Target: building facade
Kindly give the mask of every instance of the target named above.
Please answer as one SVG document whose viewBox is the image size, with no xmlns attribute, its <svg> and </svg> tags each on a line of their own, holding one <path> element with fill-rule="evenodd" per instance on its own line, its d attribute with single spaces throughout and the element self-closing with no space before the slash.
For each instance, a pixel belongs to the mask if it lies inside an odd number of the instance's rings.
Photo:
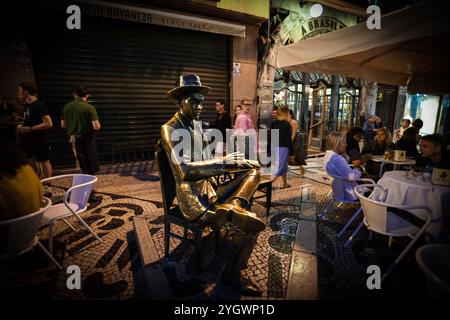
<svg viewBox="0 0 450 320">
<path fill-rule="evenodd" d="M 214 103 L 216 99 L 226 99 L 228 110 L 246 96 L 255 101 L 256 93 L 257 44 L 257 25 L 268 18 L 268 1 L 179 1 L 132 1 L 128 2 L 79 0 L 81 1 L 48 1 L 19 3 L 10 9 L 12 26 L 7 37 L 3 39 L 2 53 L 16 63 L 2 76 L 1 83 L 8 98 L 14 99 L 20 81 L 35 81 L 39 89 L 39 96 L 48 106 L 54 125 L 51 131 L 52 161 L 57 167 L 74 166 L 75 162 L 65 131 L 59 127 L 60 114 L 63 106 L 70 100 L 73 89 L 80 84 L 87 85 L 92 90 L 91 102 L 97 109 L 103 127 L 97 138 L 100 159 L 102 163 L 110 163 L 121 154 L 137 154 L 151 151 L 159 137 L 160 127 L 178 108 L 166 98 L 166 93 L 175 86 L 180 74 L 195 73 L 200 76 L 203 84 L 212 88 L 204 103 L 204 120 L 206 124 L 215 118 Z M 81 10 L 81 29 L 68 29 L 67 24 L 72 13 L 66 13 L 68 6 L 76 4 Z M 18 61 L 18 55 L 14 51 L 19 51 L 23 54 Z M 256 121 L 256 106 L 252 111 Z"/>
<path fill-rule="evenodd" d="M 260 56 L 259 91 L 263 98 L 260 107 L 260 121 L 267 125 L 271 120 L 270 116 L 272 107 L 279 105 L 286 105 L 293 110 L 298 122 L 304 150 L 310 153 L 321 152 L 324 148 L 324 142 L 327 132 L 334 130 L 347 131 L 351 126 L 360 125 L 357 121 L 360 110 L 361 80 L 315 73 L 308 73 L 283 70 L 276 68 L 276 52 L 279 47 L 317 36 L 321 34 L 337 30 L 351 26 L 359 22 L 366 13 L 360 8 L 353 8 L 352 13 L 342 11 L 323 5 L 321 14 L 315 15 L 313 6 L 317 3 L 305 1 L 291 1 L 271 0 L 271 16 L 267 26 L 261 26 L 268 32 L 260 31 L 261 38 L 266 39 L 267 49 Z"/>
</svg>

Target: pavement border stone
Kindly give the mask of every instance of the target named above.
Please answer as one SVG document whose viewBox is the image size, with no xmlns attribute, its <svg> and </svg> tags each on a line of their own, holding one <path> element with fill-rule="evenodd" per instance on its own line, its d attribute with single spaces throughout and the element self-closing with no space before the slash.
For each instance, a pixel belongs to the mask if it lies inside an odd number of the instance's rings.
<svg viewBox="0 0 450 320">
<path fill-rule="evenodd" d="M 311 185 L 306 185 L 301 190 L 301 206 L 295 239 L 293 246 L 290 269 L 289 270 L 289 277 L 286 294 L 286 300 L 292 300 L 317 299 L 318 295 L 318 282 L 317 251 L 317 227 L 316 216 L 315 193 Z"/>
<path fill-rule="evenodd" d="M 143 217 L 133 217 L 133 222 L 138 246 L 147 287 L 151 299 L 159 300 L 157 299 L 169 299 L 173 298 L 168 282 L 160 263 L 159 264 L 160 258 L 149 230 L 147 220 Z"/>
</svg>

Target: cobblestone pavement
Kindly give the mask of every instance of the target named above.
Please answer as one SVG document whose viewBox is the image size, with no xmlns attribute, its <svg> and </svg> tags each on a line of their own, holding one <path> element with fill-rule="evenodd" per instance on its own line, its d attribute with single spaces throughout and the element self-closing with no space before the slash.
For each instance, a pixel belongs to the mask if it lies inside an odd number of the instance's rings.
<svg viewBox="0 0 450 320">
<path fill-rule="evenodd" d="M 198 275 L 192 274 L 192 248 L 175 240 L 171 240 L 171 253 L 168 259 L 164 257 L 162 201 L 159 184 L 150 173 L 143 170 L 141 165 L 132 165 L 114 169 L 110 168 L 101 174 L 95 188 L 103 197 L 102 202 L 81 215 L 102 239 L 101 243 L 78 224 L 78 232 L 73 232 L 64 223 L 57 224 L 53 255 L 65 266 L 77 265 L 81 268 L 82 279 L 81 290 L 68 290 L 66 286 L 67 275 L 65 271 L 57 271 L 39 250 L 35 250 L 20 257 L 0 264 L 0 298 L 85 299 L 138 299 L 147 298 L 145 285 L 132 220 L 135 215 L 148 218 L 151 233 L 161 259 L 161 263 L 174 296 L 179 299 L 240 299 L 239 294 L 220 282 L 220 274 L 231 254 L 233 231 L 224 243 L 225 250 L 219 255 L 213 254 L 211 237 L 205 239 L 206 263 L 205 271 Z M 329 182 L 320 168 L 320 159 L 309 162 L 305 177 L 299 177 L 299 172 L 292 167 L 289 176 L 291 189 L 274 189 L 272 207 L 267 229 L 260 234 L 246 270 L 246 275 L 264 291 L 262 299 L 284 299 L 288 280 L 292 246 L 294 240 L 300 203 L 301 185 L 312 184 L 316 194 L 318 210 L 323 209 L 328 202 L 327 195 L 330 190 Z M 318 222 L 318 245 L 319 299 L 379 297 L 380 293 L 369 292 L 366 287 L 366 267 L 370 264 L 377 264 L 392 260 L 395 255 L 397 242 L 391 250 L 387 250 L 387 242 L 380 238 L 368 241 L 366 232 L 362 232 L 348 251 L 343 251 L 343 240 L 336 238 L 337 231 L 352 214 L 351 207 L 329 212 L 329 220 Z M 413 277 L 419 280 L 410 284 L 416 289 L 407 293 L 407 297 L 417 297 L 416 293 L 425 290 L 422 276 L 416 268 L 401 268 L 394 274 L 389 296 L 404 294 L 404 282 Z M 55 198 L 63 194 L 64 188 L 68 186 L 68 181 L 56 182 L 52 190 Z M 264 213 L 263 198 L 255 202 L 253 209 Z M 47 233 L 44 228 L 39 235 L 43 244 L 47 246 Z M 407 259 L 407 264 L 413 262 Z"/>
</svg>

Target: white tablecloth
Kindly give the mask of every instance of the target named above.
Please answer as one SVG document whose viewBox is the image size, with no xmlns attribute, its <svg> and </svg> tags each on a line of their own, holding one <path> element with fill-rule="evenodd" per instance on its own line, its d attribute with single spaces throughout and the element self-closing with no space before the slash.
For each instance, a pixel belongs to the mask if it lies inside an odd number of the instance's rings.
<svg viewBox="0 0 450 320">
<path fill-rule="evenodd" d="M 426 232 L 432 235 L 436 240 L 441 237 L 444 224 L 444 217 L 448 221 L 450 212 L 450 188 L 446 187 L 433 185 L 431 182 L 423 182 L 421 176 L 407 179 L 405 172 L 399 171 L 393 171 L 385 173 L 378 183 L 388 191 L 386 203 L 401 205 L 419 206 L 428 206 L 432 211 L 432 221 Z M 421 210 L 412 210 L 411 212 L 419 217 L 425 219 L 427 215 Z"/>
</svg>

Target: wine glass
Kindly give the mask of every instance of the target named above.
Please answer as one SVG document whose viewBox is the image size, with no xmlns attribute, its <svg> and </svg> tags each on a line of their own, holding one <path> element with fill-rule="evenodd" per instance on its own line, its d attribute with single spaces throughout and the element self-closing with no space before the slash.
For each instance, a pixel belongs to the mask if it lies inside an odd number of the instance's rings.
<svg viewBox="0 0 450 320">
<path fill-rule="evenodd" d="M 413 178 L 414 177 L 413 172 L 414 172 L 414 168 L 411 166 L 406 166 L 405 169 L 405 175 L 407 180 L 408 178 L 408 180 Z"/>
</svg>

